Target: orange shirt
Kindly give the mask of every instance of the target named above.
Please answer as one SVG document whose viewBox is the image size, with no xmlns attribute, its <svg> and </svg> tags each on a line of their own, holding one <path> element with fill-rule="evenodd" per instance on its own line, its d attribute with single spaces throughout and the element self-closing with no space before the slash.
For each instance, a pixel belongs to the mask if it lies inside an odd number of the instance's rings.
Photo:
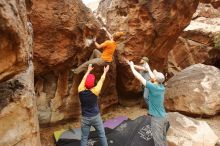
<svg viewBox="0 0 220 146">
<path fill-rule="evenodd" d="M 101 47 L 103 50 L 101 57 L 104 61 L 108 62 L 112 62 L 114 53 L 116 48 L 116 42 L 114 41 L 109 40 L 105 41 L 105 42 L 101 44 Z"/>
</svg>

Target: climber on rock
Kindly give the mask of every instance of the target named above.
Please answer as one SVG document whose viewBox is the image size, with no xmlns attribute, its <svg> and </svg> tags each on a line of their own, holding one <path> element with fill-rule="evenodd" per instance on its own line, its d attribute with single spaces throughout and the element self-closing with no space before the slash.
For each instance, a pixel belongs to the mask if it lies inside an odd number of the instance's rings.
<svg viewBox="0 0 220 146">
<path fill-rule="evenodd" d="M 146 65 L 149 61 L 150 60 L 146 57 L 143 57 L 140 62 L 141 65 L 134 65 L 135 69 L 139 70 L 139 72 L 145 80 L 149 81 L 151 79 L 148 71 L 146 67 Z M 148 107 L 148 101 L 149 91 L 147 87 L 146 89 L 143 85 L 144 90 L 143 88 L 144 92 L 143 95 L 145 102 L 147 105 Z M 125 58 L 124 57 L 125 62 L 129 64 L 129 60 L 128 60 Z"/>
<path fill-rule="evenodd" d="M 92 74 L 89 73 L 93 70 L 91 63 L 88 67 L 87 71 L 82 80 L 78 88 L 79 96 L 81 104 L 82 115 L 81 122 L 81 133 L 82 131 L 81 140 L 81 146 L 87 146 L 88 138 L 90 131 L 90 127 L 93 126 L 96 130 L 98 133 L 99 138 L 101 145 L 102 146 L 108 146 L 103 124 L 102 119 L 100 115 L 98 104 L 99 92 L 100 94 L 101 89 L 107 73 L 109 70 L 109 66 L 108 64 L 105 68 L 104 66 L 104 71 L 101 77 L 96 86 L 95 85 L 95 76 Z"/>
<path fill-rule="evenodd" d="M 136 71 L 134 63 L 131 61 L 127 62 L 129 63 L 131 70 L 134 75 L 145 87 L 146 88 L 148 88 L 149 92 L 148 100 L 149 110 L 148 114 L 151 118 L 151 128 L 153 137 L 155 144 L 155 146 L 168 146 L 167 143 L 166 136 L 169 125 L 169 123 L 166 116 L 166 112 L 164 106 L 164 98 L 165 88 L 163 84 L 163 83 L 165 80 L 165 76 L 160 72 L 158 72 L 155 70 L 152 72 L 147 62 L 145 65 L 145 67 L 148 72 L 149 72 L 150 78 L 154 80 L 154 82 L 146 80 L 141 74 Z"/>
<path fill-rule="evenodd" d="M 87 66 L 90 64 L 95 64 L 100 66 L 104 66 L 112 62 L 113 60 L 113 56 L 117 46 L 116 46 L 117 44 L 116 43 L 120 37 L 124 35 L 124 32 L 117 32 L 112 35 L 106 30 L 107 33 L 110 38 L 110 40 L 108 40 L 102 43 L 103 44 L 99 44 L 96 42 L 96 38 L 94 38 L 94 42 L 97 49 L 94 49 L 92 55 L 90 57 L 89 61 L 86 62 L 81 65 L 77 68 L 71 70 L 76 74 L 82 73 L 81 72 L 86 70 Z M 104 50 L 103 51 L 101 54 L 100 49 Z"/>
</svg>

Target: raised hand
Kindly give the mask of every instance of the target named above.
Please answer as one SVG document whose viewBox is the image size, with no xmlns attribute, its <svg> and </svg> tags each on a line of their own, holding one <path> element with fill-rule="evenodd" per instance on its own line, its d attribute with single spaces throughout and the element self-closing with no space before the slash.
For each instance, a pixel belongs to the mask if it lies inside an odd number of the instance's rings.
<svg viewBox="0 0 220 146">
<path fill-rule="evenodd" d="M 104 66 L 104 71 L 106 74 L 109 70 L 109 66 L 108 64 L 105 68 Z"/>
<path fill-rule="evenodd" d="M 129 65 L 129 60 L 124 57 L 123 56 L 123 60 Z"/>
<path fill-rule="evenodd" d="M 134 68 L 134 64 L 133 61 L 129 61 L 129 64 L 131 68 Z"/>
<path fill-rule="evenodd" d="M 90 73 L 94 68 L 91 63 L 90 65 L 89 63 L 88 70 Z"/>
<path fill-rule="evenodd" d="M 149 64 L 146 62 L 144 66 L 148 71 L 150 68 Z"/>
</svg>

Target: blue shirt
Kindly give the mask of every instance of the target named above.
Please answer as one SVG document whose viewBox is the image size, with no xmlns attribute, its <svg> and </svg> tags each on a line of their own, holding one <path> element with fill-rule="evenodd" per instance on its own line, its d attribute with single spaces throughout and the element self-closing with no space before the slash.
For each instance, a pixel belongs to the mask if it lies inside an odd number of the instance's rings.
<svg viewBox="0 0 220 146">
<path fill-rule="evenodd" d="M 79 95 L 81 104 L 82 114 L 85 117 L 91 117 L 96 116 L 99 112 L 98 101 L 98 97 L 100 93 L 103 83 L 105 79 L 105 75 L 102 75 L 101 79 L 99 81 L 96 86 L 90 89 L 86 89 L 85 84 L 86 79 L 88 74 L 85 74 L 78 88 Z"/>
<path fill-rule="evenodd" d="M 91 117 L 95 116 L 99 113 L 98 102 L 98 97 L 90 90 L 86 90 L 79 92 L 79 94 L 81 105 L 82 115 L 85 117 Z"/>
<path fill-rule="evenodd" d="M 150 89 L 149 90 L 149 98 L 148 102 L 149 108 L 149 114 L 153 115 L 151 116 L 160 117 L 164 117 L 166 116 L 166 112 L 164 106 L 164 100 L 165 88 L 163 84 L 154 84 L 150 81 L 147 81 L 146 84 L 146 88 Z"/>
</svg>

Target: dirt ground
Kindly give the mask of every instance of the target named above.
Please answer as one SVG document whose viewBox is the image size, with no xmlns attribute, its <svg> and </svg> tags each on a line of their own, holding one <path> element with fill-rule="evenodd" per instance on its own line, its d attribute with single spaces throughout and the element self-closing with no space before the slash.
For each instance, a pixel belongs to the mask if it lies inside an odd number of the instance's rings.
<svg viewBox="0 0 220 146">
<path fill-rule="evenodd" d="M 140 106 L 129 107 L 125 107 L 117 105 L 113 106 L 105 112 L 107 114 L 103 114 L 102 117 L 103 121 L 119 116 L 126 116 L 131 119 L 134 119 L 142 115 L 146 115 L 147 114 L 147 110 L 139 107 Z M 42 128 L 40 129 L 41 139 L 42 146 L 55 146 L 54 141 L 53 135 L 54 131 L 57 131 L 62 129 L 75 128 L 80 127 L 80 125 L 79 121 L 71 121 L 73 122 L 68 122 L 64 124 L 60 124 L 52 127 Z"/>
<path fill-rule="evenodd" d="M 111 107 L 106 113 L 102 115 L 103 121 L 119 116 L 126 116 L 131 119 L 134 119 L 142 115 L 146 115 L 147 114 L 147 110 L 143 108 L 140 108 L 140 106 L 129 107 L 125 107 L 117 105 L 116 105 L 112 107 Z M 41 133 L 41 140 L 42 146 L 55 146 L 54 141 L 53 135 L 54 131 L 57 131 L 62 129 L 75 128 L 80 127 L 80 125 L 79 121 L 71 121 L 64 124 L 60 124 L 52 127 L 43 128 L 42 127 L 40 131 Z M 203 120 L 207 122 L 211 127 L 220 139 L 220 116 L 217 116 L 217 117 L 206 119 L 200 119 L 198 120 Z"/>
</svg>

